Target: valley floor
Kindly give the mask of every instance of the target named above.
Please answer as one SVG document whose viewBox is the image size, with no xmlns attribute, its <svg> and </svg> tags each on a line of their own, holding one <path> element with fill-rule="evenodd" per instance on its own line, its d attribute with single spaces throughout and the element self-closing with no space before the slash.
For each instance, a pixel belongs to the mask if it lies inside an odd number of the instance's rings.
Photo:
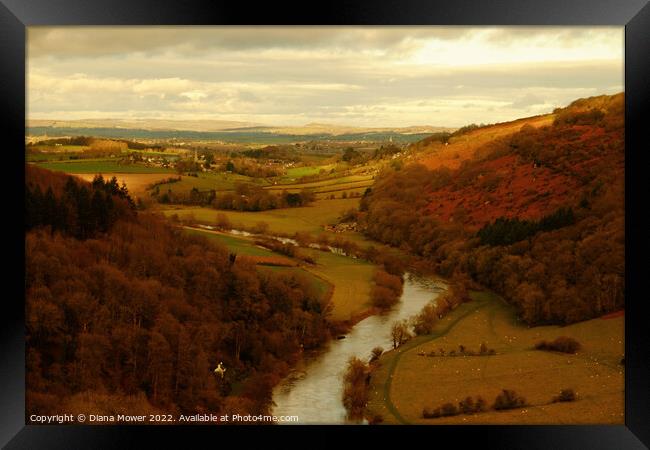
<svg viewBox="0 0 650 450">
<path fill-rule="evenodd" d="M 382 416 L 384 424 L 624 424 L 624 367 L 620 363 L 624 355 L 624 315 L 611 315 L 563 327 L 555 326 L 528 327 L 517 322 L 512 309 L 497 296 L 487 293 L 472 293 L 473 301 L 463 304 L 439 321 L 433 334 L 415 338 L 398 348 L 383 355 L 371 378 L 367 417 Z M 502 389 L 512 389 L 526 399 L 529 406 L 505 411 L 488 410 L 482 413 L 429 419 L 422 418 L 423 408 L 434 409 L 448 402 L 456 404 L 468 396 L 483 397 L 489 409 Z M 534 350 L 533 346 L 540 340 L 552 340 L 560 336 L 569 336 L 580 342 L 582 349 L 575 355 Z M 458 352 L 459 345 L 478 353 L 482 341 L 497 352 L 494 356 L 423 356 L 434 350 L 439 355 L 441 347 L 447 354 L 452 350 Z M 568 387 L 577 393 L 577 401 L 551 404 L 551 399 Z"/>
</svg>

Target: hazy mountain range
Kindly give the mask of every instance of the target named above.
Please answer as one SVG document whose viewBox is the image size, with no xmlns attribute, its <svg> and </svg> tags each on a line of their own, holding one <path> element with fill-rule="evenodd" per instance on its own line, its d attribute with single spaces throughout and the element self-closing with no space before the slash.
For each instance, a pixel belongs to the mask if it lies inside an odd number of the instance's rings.
<svg viewBox="0 0 650 450">
<path fill-rule="evenodd" d="M 155 119 L 90 119 L 68 120 L 40 119 L 31 119 L 27 121 L 27 128 L 40 128 L 44 127 L 59 128 L 101 128 L 132 129 L 158 131 L 226 132 L 247 132 L 268 133 L 288 135 L 320 135 L 324 134 L 337 135 L 356 133 L 377 133 L 422 134 L 453 130 L 456 128 L 437 126 L 383 127 L 374 128 L 349 126 L 323 123 L 309 123 L 302 126 L 268 126 L 259 123 L 219 120 L 177 120 Z"/>
</svg>

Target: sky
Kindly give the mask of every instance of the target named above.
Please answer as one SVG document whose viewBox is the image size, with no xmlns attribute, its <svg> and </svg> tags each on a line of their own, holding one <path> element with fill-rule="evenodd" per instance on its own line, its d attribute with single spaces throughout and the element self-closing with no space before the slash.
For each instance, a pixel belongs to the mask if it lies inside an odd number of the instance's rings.
<svg viewBox="0 0 650 450">
<path fill-rule="evenodd" d="M 231 120 L 278 126 L 299 126 L 313 122 L 366 127 L 443 126 L 456 127 L 472 123 L 495 123 L 549 112 L 578 98 L 620 92 L 624 89 L 624 27 L 364 27 L 29 27 L 27 33 L 27 118 L 64 120 L 109 118 L 122 119 Z"/>
</svg>

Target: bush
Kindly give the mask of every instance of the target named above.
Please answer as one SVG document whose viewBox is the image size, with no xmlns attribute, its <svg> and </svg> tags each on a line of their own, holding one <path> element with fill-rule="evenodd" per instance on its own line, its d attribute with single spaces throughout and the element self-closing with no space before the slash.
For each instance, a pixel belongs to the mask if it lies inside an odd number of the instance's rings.
<svg viewBox="0 0 650 450">
<path fill-rule="evenodd" d="M 422 417 L 425 418 L 438 418 L 441 416 L 441 412 L 440 408 L 438 408 L 431 410 L 427 408 L 423 409 Z"/>
<path fill-rule="evenodd" d="M 440 410 L 441 416 L 445 417 L 458 415 L 459 413 L 458 409 L 457 408 L 454 404 L 450 403 L 446 403 L 441 406 Z"/>
<path fill-rule="evenodd" d="M 218 213 L 216 219 L 216 227 L 221 230 L 228 230 L 232 229 L 232 224 L 229 219 L 227 215 L 223 213 Z"/>
<path fill-rule="evenodd" d="M 515 391 L 503 389 L 501 394 L 496 397 L 493 409 L 498 410 L 504 410 L 516 408 L 521 407 L 526 405 L 526 401 L 523 397 L 518 395 Z"/>
<path fill-rule="evenodd" d="M 470 396 L 469 396 L 465 399 L 460 401 L 459 404 L 459 409 L 461 413 L 466 414 L 470 414 L 474 413 L 475 409 L 474 399 Z"/>
<path fill-rule="evenodd" d="M 561 336 L 550 342 L 544 340 L 539 342 L 535 345 L 535 349 L 540 350 L 551 351 L 555 351 L 564 353 L 575 354 L 581 347 L 580 343 L 574 339 L 566 336 Z"/>
<path fill-rule="evenodd" d="M 373 362 L 379 359 L 379 358 L 383 353 L 384 352 L 383 348 L 378 346 L 378 347 L 373 348 L 371 352 L 370 362 Z"/>
<path fill-rule="evenodd" d="M 381 286 L 376 286 L 373 288 L 371 300 L 373 305 L 380 308 L 388 308 L 397 303 L 398 297 L 395 296 L 393 291 L 385 287 Z"/>
<path fill-rule="evenodd" d="M 348 362 L 347 368 L 344 377 L 344 382 L 343 403 L 348 413 L 349 418 L 360 418 L 362 414 L 368 399 L 367 394 L 366 380 L 368 375 L 368 368 L 364 362 L 355 357 L 351 357 Z"/>
<path fill-rule="evenodd" d="M 573 389 L 563 389 L 558 396 L 554 397 L 552 401 L 553 403 L 560 402 L 568 402 L 575 401 L 577 397 Z"/>
<path fill-rule="evenodd" d="M 487 407 L 487 404 L 485 400 L 480 396 L 478 396 L 475 403 L 475 412 L 482 412 L 486 411 Z"/>
<path fill-rule="evenodd" d="M 434 303 L 429 303 L 423 307 L 420 313 L 416 315 L 413 319 L 413 329 L 416 335 L 427 335 L 432 333 L 438 316 L 435 305 Z"/>
<path fill-rule="evenodd" d="M 401 294 L 403 286 L 403 281 L 401 277 L 396 275 L 393 275 L 383 270 L 380 269 L 375 272 L 374 280 L 377 285 L 385 287 L 392 291 L 398 296 Z"/>
<path fill-rule="evenodd" d="M 371 300 L 374 306 L 382 308 L 388 308 L 397 302 L 402 292 L 402 286 L 403 282 L 400 276 L 393 275 L 383 270 L 379 269 L 376 272 L 374 277 L 375 285 L 371 294 Z"/>
</svg>

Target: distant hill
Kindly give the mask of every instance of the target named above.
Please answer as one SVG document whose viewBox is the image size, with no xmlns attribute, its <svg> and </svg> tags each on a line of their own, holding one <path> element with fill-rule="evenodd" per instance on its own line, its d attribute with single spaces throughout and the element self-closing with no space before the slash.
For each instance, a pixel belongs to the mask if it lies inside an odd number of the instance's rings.
<svg viewBox="0 0 650 450">
<path fill-rule="evenodd" d="M 273 143 L 277 144 L 324 140 L 345 141 L 385 141 L 392 140 L 396 142 L 407 143 L 418 141 L 433 133 L 444 131 L 453 131 L 453 128 L 429 126 L 395 127 L 373 128 L 314 123 L 301 126 L 275 127 L 243 122 L 212 120 L 193 121 L 149 119 L 96 119 L 68 120 L 64 121 L 39 119 L 27 121 L 27 135 L 31 137 L 37 136 L 58 137 L 89 136 L 128 139 L 153 139 L 210 140 L 235 143 Z"/>
<path fill-rule="evenodd" d="M 176 120 L 154 119 L 91 119 L 69 120 L 39 119 L 29 119 L 27 123 L 28 128 L 39 128 L 43 127 L 83 129 L 88 128 L 108 128 L 173 131 L 194 131 L 198 132 L 203 131 L 221 131 L 234 128 L 254 127 L 260 125 L 255 123 L 220 120 Z"/>
</svg>

